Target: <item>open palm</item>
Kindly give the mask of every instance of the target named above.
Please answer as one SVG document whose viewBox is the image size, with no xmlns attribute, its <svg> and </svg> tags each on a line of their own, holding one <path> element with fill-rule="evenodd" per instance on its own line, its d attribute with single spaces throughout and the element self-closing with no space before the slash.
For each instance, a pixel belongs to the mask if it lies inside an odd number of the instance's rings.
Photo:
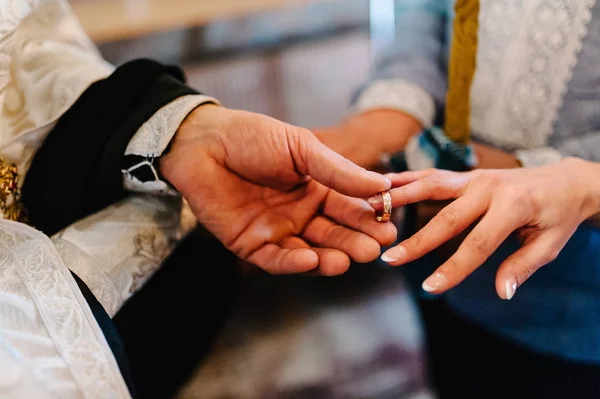
<svg viewBox="0 0 600 399">
<path fill-rule="evenodd" d="M 161 163 L 162 171 L 188 201 L 200 223 L 240 257 L 272 273 L 298 273 L 316 270 L 319 274 L 332 275 L 346 272 L 351 260 L 366 262 L 376 259 L 380 252 L 380 245 L 389 245 L 396 239 L 396 229 L 390 224 L 380 224 L 374 220 L 372 208 L 362 199 L 389 188 L 389 181 L 381 176 L 366 171 L 327 149 L 310 132 L 261 115 L 213 106 L 200 108 L 190 115 L 177 134 L 171 150 Z"/>
</svg>

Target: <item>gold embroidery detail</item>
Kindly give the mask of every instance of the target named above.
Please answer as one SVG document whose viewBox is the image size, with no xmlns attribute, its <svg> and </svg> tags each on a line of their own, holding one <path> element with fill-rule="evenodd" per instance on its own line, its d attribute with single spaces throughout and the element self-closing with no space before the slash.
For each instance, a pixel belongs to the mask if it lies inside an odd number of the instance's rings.
<svg viewBox="0 0 600 399">
<path fill-rule="evenodd" d="M 478 21 L 480 4 L 480 0 L 457 0 L 455 6 L 454 30 L 449 65 L 449 85 L 446 102 L 444 131 L 447 137 L 456 143 L 467 144 L 470 139 L 470 91 L 476 67 L 476 60 L 478 41 Z"/>
<path fill-rule="evenodd" d="M 2 211 L 4 219 L 26 223 L 28 219 L 27 214 L 21 200 L 21 192 L 18 183 L 18 170 L 16 165 L 7 163 L 0 159 L 0 210 Z"/>
</svg>

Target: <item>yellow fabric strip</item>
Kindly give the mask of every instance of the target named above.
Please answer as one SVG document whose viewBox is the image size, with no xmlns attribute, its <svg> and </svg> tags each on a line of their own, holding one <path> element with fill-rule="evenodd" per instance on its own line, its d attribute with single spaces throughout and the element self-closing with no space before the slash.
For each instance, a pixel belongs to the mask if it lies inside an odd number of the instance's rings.
<svg viewBox="0 0 600 399">
<path fill-rule="evenodd" d="M 448 138 L 456 143 L 467 144 L 470 140 L 470 91 L 476 67 L 476 60 L 478 41 L 478 21 L 480 5 L 480 0 L 456 0 L 452 43 L 448 74 L 449 84 L 446 102 L 444 131 Z"/>
</svg>

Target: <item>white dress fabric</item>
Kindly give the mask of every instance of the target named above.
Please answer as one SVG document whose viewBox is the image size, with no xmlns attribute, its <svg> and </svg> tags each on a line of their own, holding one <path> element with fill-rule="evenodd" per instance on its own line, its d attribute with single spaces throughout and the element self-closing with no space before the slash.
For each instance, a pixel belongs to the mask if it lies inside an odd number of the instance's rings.
<svg viewBox="0 0 600 399">
<path fill-rule="evenodd" d="M 175 194 L 160 180 L 141 182 L 128 170 L 123 172 L 125 187 L 139 193 L 67 228 L 53 237 L 48 237 L 27 225 L 0 219 L 0 397 L 4 399 L 20 398 L 126 398 L 130 396 L 111 351 L 87 304 L 69 271 L 75 272 L 87 285 L 111 316 L 146 282 L 184 233 L 180 217 L 182 205 L 180 197 L 155 194 Z M 21 183 L 35 153 L 58 119 L 92 83 L 108 76 L 115 68 L 104 61 L 77 21 L 65 0 L 0 0 L 0 158 L 18 165 Z M 164 151 L 182 121 L 192 109 L 203 103 L 216 101 L 206 96 L 194 95 L 180 98 L 158 111 L 137 133 L 124 154 L 142 155 L 149 164 Z"/>
</svg>

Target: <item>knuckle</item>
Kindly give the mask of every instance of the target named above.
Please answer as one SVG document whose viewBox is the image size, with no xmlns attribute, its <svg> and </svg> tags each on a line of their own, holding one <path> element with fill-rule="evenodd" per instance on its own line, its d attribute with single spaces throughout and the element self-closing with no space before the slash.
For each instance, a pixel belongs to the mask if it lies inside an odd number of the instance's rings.
<svg viewBox="0 0 600 399">
<path fill-rule="evenodd" d="M 542 208 L 542 204 L 540 200 L 530 188 L 523 186 L 508 186 L 502 188 L 502 194 L 501 198 L 507 207 L 520 216 L 524 218 L 529 218 L 539 214 Z"/>
<path fill-rule="evenodd" d="M 553 250 L 546 251 L 542 257 L 540 262 L 544 265 L 551 263 L 557 259 L 559 255 L 560 251 L 555 249 L 551 249 Z"/>
<path fill-rule="evenodd" d="M 504 182 L 505 178 L 504 176 L 496 171 L 485 171 L 483 172 L 482 173 L 482 178 L 490 185 L 494 187 L 496 187 L 500 185 Z"/>
<path fill-rule="evenodd" d="M 439 212 L 437 216 L 442 223 L 446 226 L 452 228 L 456 227 L 458 223 L 458 215 L 456 210 L 452 207 L 446 207 Z"/>
<path fill-rule="evenodd" d="M 469 247 L 477 253 L 482 254 L 487 254 L 490 248 L 488 236 L 480 233 L 474 233 L 469 235 L 466 242 Z"/>
<path fill-rule="evenodd" d="M 492 181 L 496 181 L 500 178 L 498 174 L 488 170 L 482 169 L 477 169 L 470 172 L 472 181 L 481 184 L 487 185 L 491 185 Z"/>
<path fill-rule="evenodd" d="M 347 233 L 346 229 L 339 225 L 332 224 L 328 226 L 325 228 L 324 233 L 325 240 L 330 241 L 342 241 L 347 238 Z"/>
<path fill-rule="evenodd" d="M 442 177 L 439 173 L 435 173 L 428 177 L 427 180 L 428 187 L 432 190 L 434 190 L 440 187 L 442 183 Z"/>
</svg>

